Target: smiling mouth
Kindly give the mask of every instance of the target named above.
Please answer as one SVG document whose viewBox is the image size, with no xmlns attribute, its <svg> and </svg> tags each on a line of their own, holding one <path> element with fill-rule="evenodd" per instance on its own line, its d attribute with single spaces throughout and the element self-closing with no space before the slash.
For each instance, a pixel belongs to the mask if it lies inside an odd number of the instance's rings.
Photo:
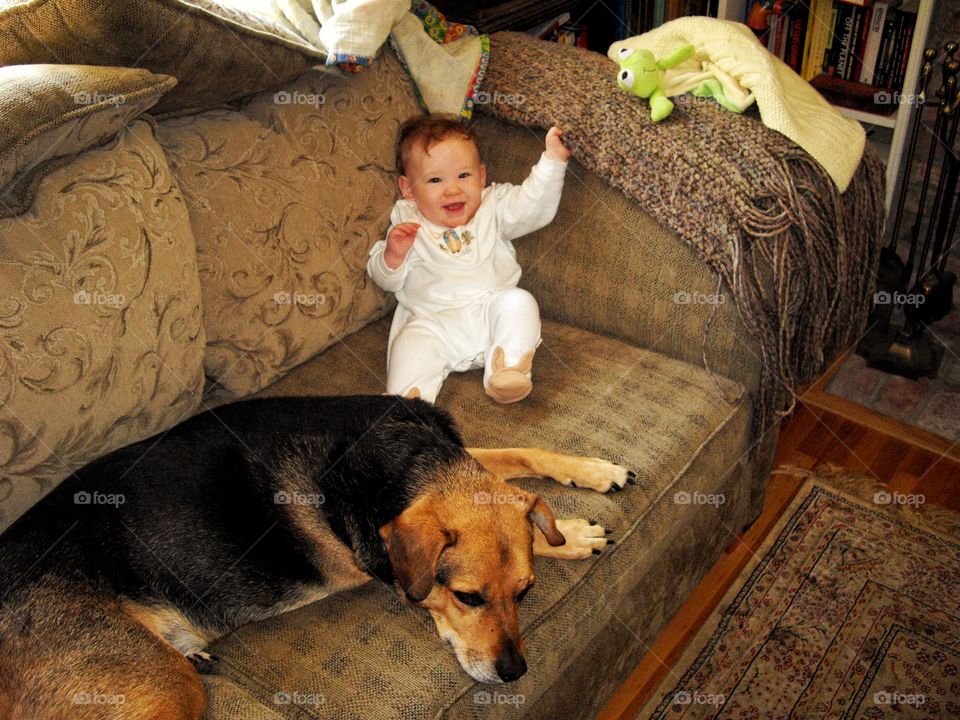
<svg viewBox="0 0 960 720">
<path fill-rule="evenodd" d="M 459 202 L 447 204 L 443 206 L 444 210 L 451 213 L 458 213 L 462 211 L 465 205 L 465 202 Z"/>
</svg>

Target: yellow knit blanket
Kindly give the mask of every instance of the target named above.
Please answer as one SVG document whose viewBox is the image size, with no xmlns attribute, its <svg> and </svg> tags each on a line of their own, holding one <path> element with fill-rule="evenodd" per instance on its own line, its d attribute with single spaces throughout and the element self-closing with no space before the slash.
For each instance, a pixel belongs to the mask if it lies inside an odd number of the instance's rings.
<svg viewBox="0 0 960 720">
<path fill-rule="evenodd" d="M 659 59 L 686 44 L 693 45 L 697 53 L 689 60 L 664 74 L 664 84 L 667 95 L 681 94 L 691 89 L 683 80 L 713 68 L 717 69 L 716 78 L 725 86 L 728 96 L 735 90 L 742 95 L 752 93 L 756 100 L 762 122 L 795 142 L 821 164 L 842 192 L 846 189 L 861 160 L 865 143 L 865 132 L 858 122 L 844 117 L 807 82 L 759 43 L 752 31 L 743 24 L 707 17 L 684 17 L 669 22 L 647 33 L 614 43 L 607 54 L 614 62 L 621 47 L 650 50 Z M 730 88 L 731 79 L 740 87 Z"/>
</svg>

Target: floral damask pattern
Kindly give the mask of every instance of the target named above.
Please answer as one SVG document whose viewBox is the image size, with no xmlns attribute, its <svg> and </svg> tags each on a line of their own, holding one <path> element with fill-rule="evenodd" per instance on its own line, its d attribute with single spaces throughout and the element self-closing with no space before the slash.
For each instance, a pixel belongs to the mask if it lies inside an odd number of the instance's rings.
<svg viewBox="0 0 960 720">
<path fill-rule="evenodd" d="M 29 211 L 19 216 L 0 220 L 3 253 L 0 257 L 0 530 L 72 470 L 106 453 L 178 423 L 197 407 L 203 387 L 202 359 L 204 342 L 194 244 L 182 197 L 147 121 L 136 121 L 103 148 L 91 150 L 43 178 Z"/>
<path fill-rule="evenodd" d="M 386 229 L 397 191 L 393 171 L 396 130 L 402 121 L 418 111 L 410 85 L 393 53 L 387 52 L 368 74 L 346 76 L 334 69 L 317 68 L 276 92 L 262 92 L 246 102 L 240 111 L 221 109 L 159 122 L 158 137 L 184 193 L 197 244 L 207 342 L 205 373 L 226 392 L 237 397 L 252 393 L 388 310 L 390 299 L 372 284 L 365 274 L 366 254 Z"/>
</svg>

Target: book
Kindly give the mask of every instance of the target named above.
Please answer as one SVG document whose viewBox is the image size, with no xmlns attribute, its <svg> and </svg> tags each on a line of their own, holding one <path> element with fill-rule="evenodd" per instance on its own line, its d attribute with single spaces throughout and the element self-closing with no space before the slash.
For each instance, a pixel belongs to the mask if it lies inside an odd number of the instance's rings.
<svg viewBox="0 0 960 720">
<path fill-rule="evenodd" d="M 849 11 L 841 5 L 835 3 L 832 9 L 831 27 L 831 31 L 829 35 L 824 59 L 822 73 L 829 75 L 834 75 L 836 71 L 837 62 L 840 50 L 842 31 L 844 23 L 844 16 Z"/>
<path fill-rule="evenodd" d="M 896 112 L 897 106 L 882 99 L 888 94 L 879 92 L 875 87 L 858 82 L 848 81 L 835 77 L 821 75 L 810 82 L 830 103 L 866 112 L 889 116 Z"/>
<path fill-rule="evenodd" d="M 653 21 L 654 27 L 659 27 L 666 21 L 667 7 L 667 0 L 655 0 L 654 6 Z"/>
<path fill-rule="evenodd" d="M 802 76 L 803 51 L 805 46 L 809 14 L 805 5 L 797 3 L 787 12 L 790 18 L 789 33 L 789 46 L 786 51 L 785 62 L 796 72 Z"/>
<path fill-rule="evenodd" d="M 845 79 L 854 81 L 858 78 L 862 63 L 862 58 L 866 37 L 866 31 L 869 20 L 869 16 L 871 9 L 868 7 L 855 7 L 855 20 L 852 39 L 851 38 L 850 60 L 848 64 L 848 71 L 845 75 Z"/>
<path fill-rule="evenodd" d="M 873 84 L 879 49 L 886 21 L 888 6 L 887 2 L 878 2 L 873 5 L 868 30 L 867 40 L 864 48 L 862 65 L 858 78 L 859 82 Z"/>
<path fill-rule="evenodd" d="M 903 56 L 909 51 L 908 42 L 912 35 L 913 16 L 909 13 L 904 12 L 898 9 L 901 16 L 901 21 L 898 30 L 898 35 L 893 55 L 891 59 L 889 85 L 894 90 L 899 90 L 901 86 L 900 69 Z"/>
<path fill-rule="evenodd" d="M 897 65 L 893 77 L 893 88 L 899 91 L 903 86 L 912 43 L 913 34 L 916 20 L 916 16 L 912 13 L 907 12 L 903 12 L 904 17 L 903 34 L 903 40 L 895 54 L 895 60 L 897 60 Z"/>
<path fill-rule="evenodd" d="M 893 51 L 893 44 L 895 43 L 899 19 L 895 8 L 889 8 L 887 14 L 887 18 L 880 46 L 874 80 L 874 85 L 880 87 L 887 87 L 888 69 L 890 65 Z"/>
<path fill-rule="evenodd" d="M 778 16 L 778 22 L 776 34 L 776 41 L 774 54 L 782 61 L 784 60 L 788 43 L 789 33 L 789 27 L 790 19 L 785 13 Z"/>
<path fill-rule="evenodd" d="M 807 44 L 804 63 L 802 67 L 801 76 L 808 81 L 821 74 L 823 59 L 827 41 L 827 36 L 830 31 L 830 20 L 832 12 L 832 0 L 814 0 L 810 13 L 810 18 L 807 31 Z"/>
<path fill-rule="evenodd" d="M 776 55 L 776 50 L 777 28 L 781 17 L 777 14 L 770 14 L 768 28 L 766 35 L 766 46 L 768 51 L 772 54 Z"/>
<path fill-rule="evenodd" d="M 849 65 L 851 60 L 852 40 L 855 24 L 855 12 L 858 8 L 854 6 L 850 5 L 848 10 L 844 12 L 840 34 L 838 41 L 838 51 L 835 63 L 835 73 L 828 74 L 835 74 L 842 78 L 846 78 L 849 71 Z"/>
</svg>

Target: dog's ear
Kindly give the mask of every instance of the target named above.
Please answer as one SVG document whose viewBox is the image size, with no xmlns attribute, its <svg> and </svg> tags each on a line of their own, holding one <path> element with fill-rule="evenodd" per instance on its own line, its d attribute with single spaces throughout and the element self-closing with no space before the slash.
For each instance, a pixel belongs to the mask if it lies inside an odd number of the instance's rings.
<svg viewBox="0 0 960 720">
<path fill-rule="evenodd" d="M 385 543 L 395 578 L 411 602 L 420 602 L 429 595 L 433 587 L 439 558 L 443 550 L 455 542 L 455 534 L 443 528 L 435 512 L 428 502 L 421 501 L 413 504 L 396 518 L 382 527 L 379 532 Z"/>
<path fill-rule="evenodd" d="M 533 501 L 527 516 L 533 524 L 543 533 L 549 545 L 554 546 L 559 546 L 565 544 L 565 538 L 556 526 L 556 520 L 551 510 L 543 500 L 538 496 L 533 496 Z"/>
</svg>

